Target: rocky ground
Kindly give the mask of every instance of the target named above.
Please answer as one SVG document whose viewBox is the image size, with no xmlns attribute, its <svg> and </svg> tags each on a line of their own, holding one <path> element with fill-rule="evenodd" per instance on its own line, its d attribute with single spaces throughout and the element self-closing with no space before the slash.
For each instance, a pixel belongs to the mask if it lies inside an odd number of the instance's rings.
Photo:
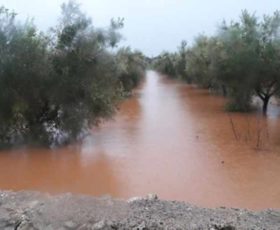
<svg viewBox="0 0 280 230">
<path fill-rule="evenodd" d="M 0 229 L 9 230 L 33 230 L 37 229 L 50 230 L 66 230 L 77 229 L 81 230 L 100 229 L 106 230 L 113 229 L 133 229 L 137 230 L 160 229 L 207 229 L 211 230 L 256 229 L 280 229 L 280 210 L 270 210 L 259 212 L 250 212 L 245 210 L 220 208 L 218 209 L 207 209 L 195 207 L 182 202 L 175 202 L 159 200 L 155 195 L 150 195 L 145 198 L 134 198 L 127 201 L 112 199 L 108 197 L 101 198 L 97 198 L 86 196 L 76 196 L 69 194 L 54 196 L 33 192 L 10 192 L 2 191 L 0 194 Z"/>
</svg>

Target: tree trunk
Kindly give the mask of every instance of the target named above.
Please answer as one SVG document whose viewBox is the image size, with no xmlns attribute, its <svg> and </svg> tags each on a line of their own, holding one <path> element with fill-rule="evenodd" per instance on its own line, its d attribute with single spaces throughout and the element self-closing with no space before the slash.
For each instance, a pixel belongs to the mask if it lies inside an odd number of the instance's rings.
<svg viewBox="0 0 280 230">
<path fill-rule="evenodd" d="M 225 85 L 223 83 L 221 87 L 222 87 L 223 96 L 226 97 L 227 95 L 227 90 Z"/>
<path fill-rule="evenodd" d="M 267 113 L 268 104 L 270 99 L 270 96 L 266 96 L 262 99 L 263 101 L 263 114 L 266 115 Z"/>
</svg>

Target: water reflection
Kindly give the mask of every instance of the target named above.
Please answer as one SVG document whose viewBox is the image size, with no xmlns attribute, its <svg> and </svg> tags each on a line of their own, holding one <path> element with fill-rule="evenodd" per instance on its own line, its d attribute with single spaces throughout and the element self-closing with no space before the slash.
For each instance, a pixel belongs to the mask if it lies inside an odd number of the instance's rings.
<svg viewBox="0 0 280 230">
<path fill-rule="evenodd" d="M 70 147 L 68 148 L 55 151 L 41 150 L 36 150 L 20 151 L 9 154 L 3 153 L 0 155 L 1 159 L 0 164 L 0 181 L 1 189 L 9 189 L 20 190 L 24 189 L 33 190 L 38 190 L 46 192 L 57 193 L 65 192 L 80 193 L 94 194 L 99 196 L 107 194 L 118 195 L 118 186 L 119 184 L 115 175 L 113 162 L 111 166 L 111 160 L 107 158 L 106 154 L 102 153 L 95 153 L 91 159 L 84 162 L 76 147 Z"/>
<path fill-rule="evenodd" d="M 280 169 L 280 121 L 276 112 L 280 109 L 271 105 L 270 114 L 266 119 L 255 114 L 226 114 L 223 108 L 225 101 L 223 97 L 212 95 L 207 91 L 171 80 L 150 71 L 147 75 L 144 83 L 135 93 L 135 97 L 130 98 L 120 105 L 120 110 L 113 119 L 94 129 L 82 146 L 72 146 L 55 151 L 43 150 L 32 150 L 4 152 L 0 154 L 0 188 L 5 189 L 13 189 L 17 190 L 26 189 L 54 192 L 69 192 L 97 195 L 110 194 L 114 196 L 127 198 L 132 196 L 145 195 L 149 193 L 157 193 L 161 198 L 182 200 L 199 205 L 212 207 L 219 206 L 232 206 L 256 209 L 280 207 L 280 185 L 279 181 Z"/>
</svg>

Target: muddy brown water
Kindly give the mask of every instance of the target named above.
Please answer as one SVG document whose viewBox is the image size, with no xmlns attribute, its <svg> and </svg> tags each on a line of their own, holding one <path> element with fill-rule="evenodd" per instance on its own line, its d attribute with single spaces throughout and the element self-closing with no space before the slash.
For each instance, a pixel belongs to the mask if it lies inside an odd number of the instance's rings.
<svg viewBox="0 0 280 230">
<path fill-rule="evenodd" d="M 225 99 L 200 89 L 164 77 L 152 71 L 148 71 L 143 85 L 135 91 L 135 96 L 123 102 L 120 106 L 120 110 L 113 119 L 92 130 L 92 135 L 86 139 L 82 145 L 53 150 L 41 149 L 30 149 L 7 151 L 0 153 L 0 189 L 25 190 L 36 190 L 53 193 L 71 192 L 101 196 L 106 194 L 116 197 L 126 198 L 154 193 L 158 194 L 160 198 L 171 200 L 180 200 L 201 206 L 210 207 L 224 206 L 246 208 L 256 210 L 270 208 L 280 208 L 280 118 L 278 105 L 270 105 L 268 116 L 264 118 L 259 113 L 245 114 L 228 114 L 224 110 Z"/>
</svg>

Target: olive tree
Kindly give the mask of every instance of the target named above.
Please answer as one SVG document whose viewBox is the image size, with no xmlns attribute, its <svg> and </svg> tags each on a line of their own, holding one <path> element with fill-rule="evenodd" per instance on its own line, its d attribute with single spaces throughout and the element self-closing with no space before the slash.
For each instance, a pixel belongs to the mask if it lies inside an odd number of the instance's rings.
<svg viewBox="0 0 280 230">
<path fill-rule="evenodd" d="M 117 75 L 120 81 L 121 85 L 121 86 L 126 94 L 128 93 L 139 84 L 143 77 L 146 64 L 146 61 L 144 55 L 139 51 L 134 51 L 134 52 L 128 47 L 124 48 L 122 48 L 117 52 L 116 57 L 117 66 L 118 68 Z"/>
<path fill-rule="evenodd" d="M 53 56 L 52 61 L 54 71 L 55 85 L 52 90 L 51 106 L 56 106 L 58 115 L 55 124 L 55 130 L 59 130 L 67 139 L 76 140 L 85 131 L 91 126 L 97 123 L 101 118 L 105 118 L 111 116 L 115 109 L 115 105 L 119 98 L 119 84 L 118 79 L 115 75 L 117 68 L 114 57 L 107 48 L 116 46 L 120 36 L 117 30 L 123 26 L 122 21 L 111 21 L 111 25 L 108 30 L 98 29 L 94 28 L 90 19 L 81 12 L 79 6 L 75 2 L 71 1 L 62 5 L 62 16 L 59 24 L 54 30 L 56 38 L 55 39 L 56 43 L 52 51 Z"/>
<path fill-rule="evenodd" d="M 47 39 L 41 34 L 36 29 L 32 22 L 28 22 L 21 24 L 14 22 L 16 14 L 2 7 L 0 10 L 0 48 L 1 52 L 0 65 L 0 104 L 1 108 L 0 113 L 0 132 L 1 144 L 5 145 L 11 142 L 22 142 L 23 140 L 32 139 L 32 136 L 36 136 L 36 139 L 44 142 L 47 138 L 47 132 L 45 128 L 45 121 L 49 119 L 52 115 L 52 111 L 45 112 L 46 99 L 48 94 L 48 89 L 51 77 L 51 68 L 49 60 L 49 55 L 47 49 Z"/>
<path fill-rule="evenodd" d="M 77 3 L 72 1 L 63 4 L 61 17 L 57 26 L 51 30 L 51 34 L 47 36 L 39 32 L 30 20 L 22 25 L 15 20 L 16 14 L 4 8 L 0 8 L 0 107 L 0 142 L 2 146 L 20 144 L 50 145 L 67 143 L 71 141 L 78 140 L 86 134 L 92 126 L 97 124 L 100 120 L 108 118 L 114 113 L 117 104 L 123 96 L 123 91 L 129 92 L 138 84 L 144 68 L 144 56 L 138 52 L 132 52 L 128 49 L 120 50 L 117 54 L 113 52 L 121 38 L 119 31 L 123 26 L 123 19 L 111 20 L 111 24 L 107 29 L 97 28 L 93 26 L 91 19 L 84 14 Z"/>
<path fill-rule="evenodd" d="M 263 102 L 263 113 L 266 114 L 269 101 L 272 96 L 279 94 L 280 88 L 280 14 L 278 10 L 271 16 L 264 16 L 263 20 L 259 26 L 259 34 L 258 55 L 259 59 L 256 67 L 257 71 L 254 86 L 256 94 Z"/>
<path fill-rule="evenodd" d="M 161 73 L 169 75 L 171 77 L 177 77 L 176 66 L 177 55 L 176 53 L 162 52 L 160 55 L 153 59 L 154 64 L 153 62 L 154 67 Z"/>
</svg>

